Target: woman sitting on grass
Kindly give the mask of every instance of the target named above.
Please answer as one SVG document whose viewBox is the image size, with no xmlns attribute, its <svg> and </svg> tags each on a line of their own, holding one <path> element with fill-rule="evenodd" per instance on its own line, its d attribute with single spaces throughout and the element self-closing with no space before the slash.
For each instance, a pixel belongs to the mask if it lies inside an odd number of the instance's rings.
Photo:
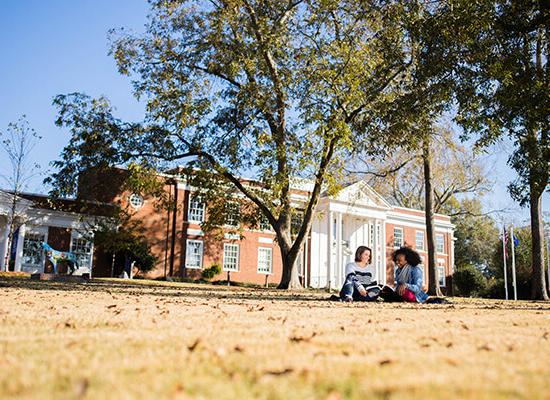
<svg viewBox="0 0 550 400">
<path fill-rule="evenodd" d="M 377 284 L 374 278 L 374 270 L 371 264 L 371 249 L 365 246 L 359 246 L 356 251 L 355 256 L 355 261 L 347 264 L 345 270 L 346 278 L 340 293 L 340 297 L 342 301 L 350 302 L 355 300 L 358 301 L 372 301 L 377 299 L 380 292 L 379 288 L 374 286 L 370 288 L 367 287 Z"/>
<path fill-rule="evenodd" d="M 408 247 L 402 247 L 394 251 L 393 256 L 393 261 L 398 267 L 395 272 L 395 277 L 397 284 L 395 292 L 390 292 L 382 291 L 381 295 L 385 301 L 398 301 L 423 303 L 427 300 L 428 296 L 422 289 L 423 285 L 423 272 L 420 266 L 422 261 L 420 255 L 415 251 Z"/>
</svg>

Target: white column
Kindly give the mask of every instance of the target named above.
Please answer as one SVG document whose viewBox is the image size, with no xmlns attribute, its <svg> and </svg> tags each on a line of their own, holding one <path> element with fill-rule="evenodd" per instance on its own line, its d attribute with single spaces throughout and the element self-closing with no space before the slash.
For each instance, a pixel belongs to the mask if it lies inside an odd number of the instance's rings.
<svg viewBox="0 0 550 400">
<path fill-rule="evenodd" d="M 342 284 L 342 263 L 343 259 L 342 244 L 342 212 L 337 212 L 336 215 L 336 263 L 336 281 L 335 286 L 339 287 L 338 286 Z"/>
<path fill-rule="evenodd" d="M 380 281 L 384 284 L 386 284 L 387 279 L 386 275 L 387 261 L 387 243 L 386 228 L 386 224 L 385 220 L 381 220 L 381 234 L 382 252 L 381 273 L 379 277 Z"/>
<path fill-rule="evenodd" d="M 19 231 L 18 235 L 16 252 L 15 265 L 14 271 L 18 272 L 21 271 L 22 258 L 23 254 L 23 247 L 26 228 L 26 224 L 22 224 L 19 228 Z"/>
<path fill-rule="evenodd" d="M 1 255 L 0 263 L 0 271 L 7 271 L 8 269 L 8 263 L 9 263 L 8 259 L 9 255 L 7 254 L 9 250 L 8 248 L 9 230 L 9 223 L 8 225 L 6 221 L 6 226 L 5 228 L 2 242 L 0 244 L 0 257 Z"/>
<path fill-rule="evenodd" d="M 330 291 L 332 288 L 331 284 L 332 268 L 332 248 L 333 238 L 332 240 L 333 232 L 333 224 L 332 226 L 333 218 L 333 212 L 327 211 L 327 250 L 327 289 Z"/>
</svg>

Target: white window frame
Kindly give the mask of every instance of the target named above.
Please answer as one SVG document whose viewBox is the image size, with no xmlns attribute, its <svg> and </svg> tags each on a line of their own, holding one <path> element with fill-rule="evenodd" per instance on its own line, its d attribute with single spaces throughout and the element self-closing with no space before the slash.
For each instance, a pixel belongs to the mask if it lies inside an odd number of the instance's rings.
<svg viewBox="0 0 550 400">
<path fill-rule="evenodd" d="M 196 196 L 190 195 L 188 202 L 188 222 L 200 223 L 204 222 L 205 214 L 205 208 L 206 204 L 205 203 L 200 196 Z M 200 203 L 201 207 L 195 207 L 193 203 Z M 196 216 L 200 215 L 200 217 Z"/>
<path fill-rule="evenodd" d="M 240 227 L 239 226 L 240 214 L 241 208 L 240 203 L 232 201 L 227 203 L 226 212 L 225 225 L 229 227 L 236 228 Z M 236 211 L 236 220 L 231 222 L 229 217 L 233 214 L 231 214 L 232 211 Z M 231 210 L 232 207 L 235 207 L 235 210 Z"/>
<path fill-rule="evenodd" d="M 185 268 L 190 269 L 202 269 L 203 265 L 204 249 L 204 242 L 201 240 L 197 240 L 187 239 L 186 242 L 186 255 Z M 190 253 L 189 251 L 191 247 L 192 244 L 199 244 L 200 246 L 200 255 L 199 264 L 198 266 L 194 264 L 189 264 L 190 257 Z"/>
<path fill-rule="evenodd" d="M 445 266 L 443 265 L 439 265 L 437 266 L 438 274 L 439 286 L 442 287 L 446 287 L 446 281 Z"/>
<path fill-rule="evenodd" d="M 403 246 L 404 244 L 404 229 L 401 227 L 394 227 L 394 231 L 393 246 L 395 248 L 399 248 Z M 398 246 L 396 243 L 397 236 L 396 234 L 397 230 L 401 232 L 401 242 Z"/>
<path fill-rule="evenodd" d="M 81 269 L 85 269 L 91 273 L 94 260 L 94 242 L 92 237 L 88 237 L 84 235 L 79 232 L 73 230 L 71 233 L 71 244 L 68 250 L 75 255 L 77 259 L 77 270 Z M 90 247 L 90 251 L 88 256 L 89 258 L 87 265 L 82 265 L 78 256 L 81 255 L 83 256 L 85 254 L 74 250 L 74 240 L 83 240 L 89 243 Z"/>
<path fill-rule="evenodd" d="M 424 251 L 425 249 L 425 232 L 423 231 L 418 231 L 418 229 L 415 233 L 415 244 L 416 250 L 419 250 Z M 417 245 L 419 244 L 419 234 L 423 235 L 422 236 L 421 241 L 421 246 Z"/>
<path fill-rule="evenodd" d="M 260 214 L 259 229 L 261 231 L 273 231 L 273 229 L 266 216 L 262 213 Z"/>
<path fill-rule="evenodd" d="M 136 193 L 132 193 L 129 197 L 128 199 L 130 206 L 136 210 L 138 210 L 143 207 L 145 201 L 144 200 L 143 196 L 140 196 L 142 195 Z"/>
<path fill-rule="evenodd" d="M 40 244 L 39 250 L 41 253 L 41 261 L 39 264 L 27 263 L 24 262 L 25 252 L 25 240 L 28 235 L 44 235 L 43 242 L 48 243 L 48 227 L 26 227 L 25 232 L 23 238 L 23 243 L 21 249 L 21 271 L 25 272 L 36 273 L 44 273 L 45 257 L 45 253 Z"/>
<path fill-rule="evenodd" d="M 228 243 L 224 243 L 223 264 L 223 271 L 238 272 L 239 270 L 240 252 L 240 248 L 239 244 Z M 233 266 L 228 267 L 226 262 L 228 257 L 227 251 L 231 248 L 236 249 L 236 264 L 233 268 Z"/>
<path fill-rule="evenodd" d="M 438 233 L 435 236 L 436 248 L 436 252 L 440 254 L 445 254 L 445 239 L 444 234 Z M 441 241 L 437 240 L 441 237 Z M 441 248 L 440 246 L 441 243 Z"/>
<path fill-rule="evenodd" d="M 260 274 L 271 275 L 273 272 L 273 249 L 269 247 L 258 247 L 258 261 L 257 272 Z M 268 255 L 269 253 L 269 257 L 266 257 L 265 261 L 269 263 L 269 267 L 266 269 L 261 269 L 261 262 L 263 261 L 261 255 L 262 252 L 267 252 Z"/>
</svg>

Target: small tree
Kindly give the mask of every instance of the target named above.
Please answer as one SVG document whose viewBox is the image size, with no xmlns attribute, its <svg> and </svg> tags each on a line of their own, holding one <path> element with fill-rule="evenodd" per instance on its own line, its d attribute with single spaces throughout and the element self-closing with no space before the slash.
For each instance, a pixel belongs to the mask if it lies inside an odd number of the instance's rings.
<svg viewBox="0 0 550 400">
<path fill-rule="evenodd" d="M 0 255 L 4 261 L 3 265 L 6 271 L 8 269 L 10 250 L 13 242 L 14 236 L 17 231 L 23 224 L 27 223 L 29 218 L 26 213 L 20 206 L 22 198 L 20 196 L 28 187 L 29 182 L 38 174 L 40 166 L 32 160 L 31 154 L 37 143 L 41 138 L 31 126 L 23 115 L 17 122 L 8 124 L 7 133 L 0 132 L 2 150 L 6 155 L 9 162 L 10 170 L 9 174 L 1 174 L 0 176 L 7 186 L 10 199 L 10 205 L 7 217 L 8 234 L 7 249 L 6 253 Z"/>
</svg>

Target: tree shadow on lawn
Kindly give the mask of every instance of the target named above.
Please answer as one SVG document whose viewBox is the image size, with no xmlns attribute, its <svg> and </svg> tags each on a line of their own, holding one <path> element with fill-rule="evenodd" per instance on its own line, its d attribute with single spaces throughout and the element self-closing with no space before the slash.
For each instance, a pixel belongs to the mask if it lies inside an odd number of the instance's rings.
<svg viewBox="0 0 550 400">
<path fill-rule="evenodd" d="M 93 279 L 86 283 L 57 282 L 32 280 L 28 277 L 14 276 L 0 276 L 0 287 L 41 291 L 94 292 L 133 296 L 148 295 L 163 297 L 187 298 L 191 297 L 206 300 L 253 300 L 279 302 L 307 302 L 309 306 L 325 307 L 329 306 L 358 307 L 400 308 L 441 310 L 442 309 L 484 309 L 507 310 L 543 310 L 550 311 L 550 304 L 544 302 L 530 301 L 514 302 L 510 301 L 486 299 L 463 299 L 453 298 L 451 304 L 438 305 L 434 304 L 424 305 L 405 303 L 387 303 L 381 302 L 359 303 L 341 303 L 328 300 L 329 294 L 320 290 L 288 291 L 274 289 L 220 286 L 207 284 L 198 284 L 171 282 L 167 283 L 158 283 L 154 281 L 130 281 L 111 279 Z"/>
</svg>

